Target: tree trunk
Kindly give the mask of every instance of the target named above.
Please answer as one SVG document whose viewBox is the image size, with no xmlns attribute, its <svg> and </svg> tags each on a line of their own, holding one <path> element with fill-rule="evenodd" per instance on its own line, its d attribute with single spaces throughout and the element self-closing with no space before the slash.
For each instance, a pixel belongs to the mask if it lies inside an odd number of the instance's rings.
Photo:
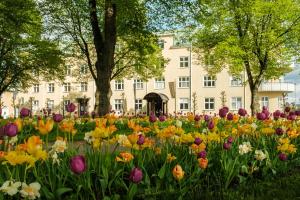
<svg viewBox="0 0 300 200">
<path fill-rule="evenodd" d="M 97 85 L 98 95 L 98 100 L 97 100 L 99 104 L 98 105 L 97 114 L 98 112 L 99 116 L 103 116 L 110 112 L 111 107 L 110 103 L 110 99 L 112 94 L 110 82 L 110 73 L 103 73 L 105 72 L 98 74 L 98 78 L 99 77 L 96 84 Z"/>
<path fill-rule="evenodd" d="M 251 115 L 254 116 L 259 110 L 258 101 L 257 103 L 258 95 L 258 87 L 256 86 L 251 87 L 250 85 L 251 98 L 251 102 L 250 106 L 251 110 Z"/>
</svg>

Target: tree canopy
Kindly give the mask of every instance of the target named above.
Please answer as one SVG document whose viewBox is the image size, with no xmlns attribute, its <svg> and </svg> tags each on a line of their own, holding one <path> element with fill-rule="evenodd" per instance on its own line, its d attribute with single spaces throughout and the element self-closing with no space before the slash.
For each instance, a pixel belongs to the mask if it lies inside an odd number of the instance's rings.
<svg viewBox="0 0 300 200">
<path fill-rule="evenodd" d="M 251 103 L 252 115 L 258 109 L 255 105 L 255 101 L 258 89 L 263 80 L 275 79 L 287 72 L 291 70 L 289 66 L 293 57 L 297 55 L 299 51 L 300 27 L 300 6 L 299 1 L 291 0 L 278 0 L 274 1 L 262 0 L 222 0 L 210 1 L 201 1 L 201 13 L 198 14 L 197 19 L 200 25 L 199 30 L 195 36 L 197 41 L 195 46 L 197 46 L 200 57 L 205 61 L 207 70 L 212 73 L 216 73 L 227 67 L 232 74 L 238 74 L 245 70 L 247 75 L 247 80 L 252 94 Z"/>
<path fill-rule="evenodd" d="M 7 0 L 0 1 L 0 95 L 5 91 L 11 88 L 26 88 L 32 83 L 38 81 L 38 77 L 37 74 L 43 75 L 44 79 L 49 79 L 53 77 L 62 78 L 61 67 L 60 65 L 62 62 L 61 52 L 58 48 L 58 43 L 49 39 L 44 33 L 42 18 L 34 0 L 17 0 L 13 1 Z"/>
</svg>

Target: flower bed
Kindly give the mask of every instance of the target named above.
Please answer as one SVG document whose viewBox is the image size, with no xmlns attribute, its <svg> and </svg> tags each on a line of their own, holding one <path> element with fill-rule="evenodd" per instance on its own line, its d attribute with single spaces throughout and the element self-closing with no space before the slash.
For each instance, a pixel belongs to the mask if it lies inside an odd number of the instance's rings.
<svg viewBox="0 0 300 200">
<path fill-rule="evenodd" d="M 272 115 L 265 109 L 255 117 L 249 117 L 244 110 L 239 110 L 239 115 L 230 113 L 226 108 L 222 108 L 219 113 L 219 117 L 186 115 L 186 117 L 170 118 L 152 116 L 143 118 L 118 118 L 110 114 L 104 118 L 95 118 L 75 119 L 70 116 L 64 119 L 57 115 L 52 118 L 31 118 L 24 116 L 18 119 L 0 120 L 0 160 L 2 164 L 0 170 L 0 199 L 16 198 L 41 199 L 120 199 L 193 198 L 209 197 L 220 198 L 226 190 L 243 186 L 255 180 L 267 180 L 276 175 L 283 174 L 296 166 L 300 166 L 298 147 L 299 147 L 300 122 L 299 113 L 289 110 L 284 112 L 276 111 Z"/>
</svg>

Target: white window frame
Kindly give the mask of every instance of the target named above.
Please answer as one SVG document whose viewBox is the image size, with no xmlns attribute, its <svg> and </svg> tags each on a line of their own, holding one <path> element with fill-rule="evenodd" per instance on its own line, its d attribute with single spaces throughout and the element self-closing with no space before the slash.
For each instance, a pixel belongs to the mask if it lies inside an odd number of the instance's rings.
<svg viewBox="0 0 300 200">
<path fill-rule="evenodd" d="M 36 112 L 39 110 L 39 100 L 33 100 L 32 103 L 32 109 L 35 113 Z"/>
<path fill-rule="evenodd" d="M 180 56 L 180 68 L 188 68 L 189 66 L 189 56 Z"/>
<path fill-rule="evenodd" d="M 189 98 L 180 98 L 179 101 L 179 106 L 180 110 L 189 110 L 190 107 L 189 102 Z"/>
<path fill-rule="evenodd" d="M 54 93 L 55 89 L 55 84 L 53 83 L 49 83 L 48 86 L 48 93 Z"/>
<path fill-rule="evenodd" d="M 65 75 L 67 76 L 71 76 L 71 65 L 66 65 L 65 68 Z"/>
<path fill-rule="evenodd" d="M 265 106 L 265 107 L 269 108 L 269 97 L 267 96 L 262 96 L 261 99 L 261 107 Z"/>
<path fill-rule="evenodd" d="M 144 83 L 142 79 L 134 79 L 134 81 L 135 89 L 140 90 L 144 89 L 144 86 L 143 88 L 144 84 L 142 83 Z"/>
<path fill-rule="evenodd" d="M 123 107 L 124 103 L 123 99 L 115 99 L 114 101 L 114 105 L 115 111 L 123 111 Z"/>
<path fill-rule="evenodd" d="M 34 84 L 33 87 L 33 92 L 35 93 L 39 93 L 39 84 Z"/>
<path fill-rule="evenodd" d="M 243 80 L 241 75 L 239 76 L 231 76 L 230 79 L 230 85 L 233 87 L 239 87 L 243 86 Z"/>
<path fill-rule="evenodd" d="M 80 64 L 80 73 L 81 75 L 89 73 L 88 72 L 88 66 L 86 64 L 82 64 L 81 66 Z"/>
<path fill-rule="evenodd" d="M 205 97 L 204 100 L 204 109 L 207 110 L 215 110 L 215 98 L 213 97 Z"/>
<path fill-rule="evenodd" d="M 63 101 L 64 105 L 64 110 L 66 110 L 66 106 L 71 103 L 71 101 L 67 99 L 68 100 L 65 100 Z"/>
<path fill-rule="evenodd" d="M 115 90 L 120 91 L 124 90 L 124 80 L 115 80 Z"/>
<path fill-rule="evenodd" d="M 243 106 L 242 97 L 231 97 L 231 109 L 236 111 L 237 110 L 241 109 L 239 108 L 243 108 Z"/>
<path fill-rule="evenodd" d="M 189 88 L 190 86 L 190 77 L 186 76 L 182 76 L 184 77 L 179 77 L 178 80 L 178 88 Z"/>
<path fill-rule="evenodd" d="M 63 84 L 64 92 L 70 92 L 71 90 L 71 83 L 67 82 L 69 83 L 65 83 Z"/>
<path fill-rule="evenodd" d="M 143 104 L 142 99 L 135 99 L 135 110 L 139 111 L 143 110 L 142 109 Z"/>
<path fill-rule="evenodd" d="M 88 90 L 88 83 L 86 82 L 81 82 L 80 85 L 80 91 L 83 92 L 87 92 Z"/>
<path fill-rule="evenodd" d="M 216 77 L 214 76 L 205 75 L 203 78 L 203 86 L 206 87 L 216 87 Z"/>
<path fill-rule="evenodd" d="M 47 108 L 49 108 L 53 110 L 54 108 L 54 100 L 47 100 Z"/>
<path fill-rule="evenodd" d="M 159 77 L 161 78 L 155 78 L 155 83 L 154 88 L 157 89 L 165 89 L 165 78 L 163 77 Z"/>
</svg>

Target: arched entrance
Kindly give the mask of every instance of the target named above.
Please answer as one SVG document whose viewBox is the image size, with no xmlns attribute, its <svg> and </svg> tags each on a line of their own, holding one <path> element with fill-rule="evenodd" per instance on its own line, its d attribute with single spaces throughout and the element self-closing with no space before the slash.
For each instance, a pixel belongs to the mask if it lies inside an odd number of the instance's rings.
<svg viewBox="0 0 300 200">
<path fill-rule="evenodd" d="M 147 99 L 147 115 L 149 115 L 151 113 L 155 113 L 156 116 L 163 114 L 163 115 L 168 114 L 168 106 L 167 104 L 169 99 L 165 94 L 159 93 L 148 93 L 144 98 L 146 101 Z"/>
</svg>

